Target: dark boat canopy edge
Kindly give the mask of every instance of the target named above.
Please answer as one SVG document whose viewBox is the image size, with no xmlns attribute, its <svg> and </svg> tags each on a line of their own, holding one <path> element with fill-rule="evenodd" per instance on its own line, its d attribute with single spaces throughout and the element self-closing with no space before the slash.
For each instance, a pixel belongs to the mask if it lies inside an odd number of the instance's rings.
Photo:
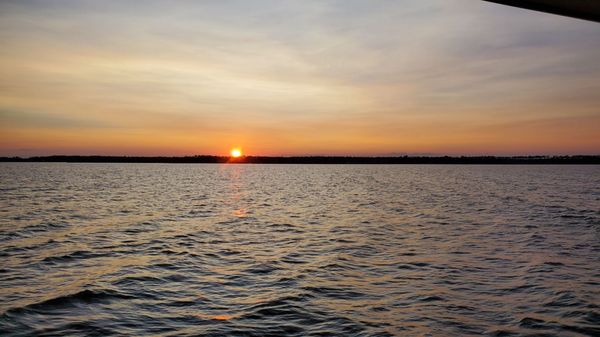
<svg viewBox="0 0 600 337">
<path fill-rule="evenodd" d="M 572 17 L 595 22 L 600 22 L 600 0 L 483 0 L 486 1 L 511 6 L 549 13 Z"/>
</svg>

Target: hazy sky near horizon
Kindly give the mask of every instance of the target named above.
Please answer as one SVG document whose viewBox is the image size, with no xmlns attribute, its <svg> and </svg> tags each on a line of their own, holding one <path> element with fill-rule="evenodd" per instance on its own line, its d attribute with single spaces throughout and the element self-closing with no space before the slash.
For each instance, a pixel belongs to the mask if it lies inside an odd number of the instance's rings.
<svg viewBox="0 0 600 337">
<path fill-rule="evenodd" d="M 600 24 L 493 4 L 478 0 L 332 1 L 323 0 L 187 1 L 8 1 L 0 2 L 0 155 L 91 154 L 143 155 L 226 154 L 232 146 L 241 146 L 247 154 L 270 155 L 337 154 L 361 155 L 414 154 L 600 154 Z"/>
</svg>

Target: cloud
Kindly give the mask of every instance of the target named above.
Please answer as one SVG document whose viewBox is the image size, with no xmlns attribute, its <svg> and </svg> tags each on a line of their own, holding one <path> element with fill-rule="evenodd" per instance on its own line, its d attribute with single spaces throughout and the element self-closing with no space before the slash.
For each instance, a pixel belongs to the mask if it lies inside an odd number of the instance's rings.
<svg viewBox="0 0 600 337">
<path fill-rule="evenodd" d="M 132 137 L 126 140 L 160 148 L 160 139 L 184 139 L 208 150 L 233 138 L 256 143 L 265 152 L 318 151 L 317 139 L 323 142 L 322 151 L 351 151 L 380 151 L 375 145 L 391 152 L 429 152 L 443 147 L 444 140 L 462 139 L 465 127 L 481 127 L 548 118 L 571 118 L 600 115 L 600 60 L 600 29 L 597 24 L 471 0 L 409 0 L 400 2 L 339 0 L 319 1 L 146 1 L 142 7 L 138 1 L 2 1 L 0 10 L 0 105 L 14 109 L 5 120 L 28 128 L 98 128 L 106 139 L 121 137 L 110 130 L 129 130 L 140 137 L 152 129 L 156 143 Z M 496 137 L 493 147 L 500 149 L 509 142 Z M 194 134 L 211 135 L 197 140 Z M 393 135 L 411 134 L 412 139 Z M 599 141 L 592 139 L 593 146 L 600 147 Z"/>
<path fill-rule="evenodd" d="M 0 109 L 0 122 L 3 128 L 32 128 L 69 129 L 74 129 L 105 128 L 115 127 L 106 121 L 91 120 L 84 118 L 79 118 L 71 116 L 55 115 L 42 112 L 25 111 L 9 109 Z"/>
</svg>

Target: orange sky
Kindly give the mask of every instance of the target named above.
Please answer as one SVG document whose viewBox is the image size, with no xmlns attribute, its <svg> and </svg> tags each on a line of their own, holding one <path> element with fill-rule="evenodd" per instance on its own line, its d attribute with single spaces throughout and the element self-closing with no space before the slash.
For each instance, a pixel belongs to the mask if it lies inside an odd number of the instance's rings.
<svg viewBox="0 0 600 337">
<path fill-rule="evenodd" d="M 227 1 L 207 2 L 151 1 L 142 6 L 136 1 L 5 1 L 0 3 L 0 150 L 0 156 L 62 154 L 161 155 L 228 154 L 231 147 L 240 146 L 249 155 L 299 155 L 322 154 L 359 155 L 438 154 L 600 154 L 600 32 L 599 24 L 469 0 L 398 1 Z"/>
</svg>

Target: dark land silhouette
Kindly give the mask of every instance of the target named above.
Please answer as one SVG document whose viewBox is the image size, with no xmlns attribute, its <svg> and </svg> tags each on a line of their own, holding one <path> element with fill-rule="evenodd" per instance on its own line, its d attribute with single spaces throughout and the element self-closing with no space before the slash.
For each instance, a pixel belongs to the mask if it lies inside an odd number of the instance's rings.
<svg viewBox="0 0 600 337">
<path fill-rule="evenodd" d="M 383 157 L 335 156 L 246 156 L 238 158 L 232 158 L 228 156 L 220 156 L 204 155 L 175 157 L 159 156 L 84 156 L 55 155 L 51 156 L 38 156 L 25 158 L 19 157 L 0 157 L 0 162 L 59 162 L 82 163 L 228 163 L 251 164 L 547 164 L 600 164 L 600 155 L 549 156 L 407 156 Z"/>
</svg>

